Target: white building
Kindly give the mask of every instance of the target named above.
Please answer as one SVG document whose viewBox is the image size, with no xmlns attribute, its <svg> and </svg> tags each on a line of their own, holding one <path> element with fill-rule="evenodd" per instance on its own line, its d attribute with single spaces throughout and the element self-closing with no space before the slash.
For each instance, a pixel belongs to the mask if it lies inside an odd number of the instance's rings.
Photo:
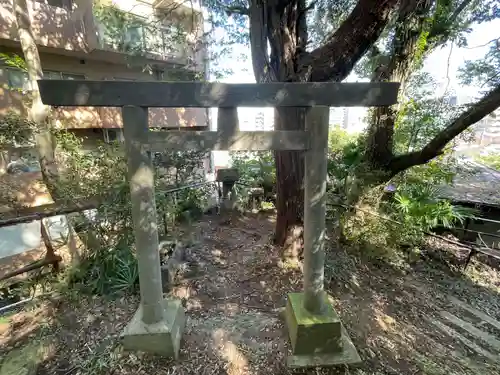
<svg viewBox="0 0 500 375">
<path fill-rule="evenodd" d="M 345 107 L 330 107 L 329 116 L 329 122 L 330 128 L 337 126 L 339 126 L 344 129 L 346 129 L 348 124 L 348 117 L 349 109 Z"/>
<path fill-rule="evenodd" d="M 481 151 L 485 151 L 485 147 L 487 148 L 496 149 L 500 148 L 500 110 L 496 110 L 479 121 L 471 127 L 474 134 L 473 140 L 469 141 L 465 141 L 460 139 L 457 140 L 456 145 L 462 150 L 470 149 L 471 150 L 477 149 Z M 463 105 L 474 103 L 476 99 L 469 95 L 460 93 L 450 99 L 450 104 Z"/>
</svg>

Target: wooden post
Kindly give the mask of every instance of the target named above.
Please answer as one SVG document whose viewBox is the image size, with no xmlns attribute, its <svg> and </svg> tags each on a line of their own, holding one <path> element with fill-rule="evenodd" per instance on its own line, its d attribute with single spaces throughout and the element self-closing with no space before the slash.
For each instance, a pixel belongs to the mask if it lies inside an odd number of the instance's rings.
<svg viewBox="0 0 500 375">
<path fill-rule="evenodd" d="M 329 107 L 314 107 L 308 109 L 306 117 L 306 131 L 310 136 L 310 147 L 305 156 L 305 188 L 304 211 L 304 308 L 310 312 L 316 314 L 322 313 L 324 309 L 324 270 L 325 252 L 324 248 L 325 236 L 326 196 L 327 168 L 328 127 Z"/>
<path fill-rule="evenodd" d="M 154 170 L 150 153 L 144 150 L 141 141 L 147 140 L 148 126 L 148 109 L 144 107 L 126 106 L 122 108 L 129 181 L 131 194 L 132 215 L 139 272 L 140 289 L 142 310 L 142 321 L 147 324 L 151 324 L 161 321 L 163 317 L 162 290 L 156 210 L 154 190 Z"/>
</svg>

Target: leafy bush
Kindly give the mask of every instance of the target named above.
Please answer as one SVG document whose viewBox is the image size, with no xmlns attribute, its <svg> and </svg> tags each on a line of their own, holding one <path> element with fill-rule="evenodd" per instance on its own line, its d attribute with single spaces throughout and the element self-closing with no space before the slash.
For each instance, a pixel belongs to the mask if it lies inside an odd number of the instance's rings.
<svg viewBox="0 0 500 375">
<path fill-rule="evenodd" d="M 240 152 L 231 154 L 232 164 L 233 167 L 238 169 L 240 173 L 240 177 L 244 182 L 253 184 L 254 186 L 262 187 L 266 191 L 273 191 L 276 183 L 276 172 L 273 153 L 269 152 Z"/>
<path fill-rule="evenodd" d="M 469 216 L 474 214 L 474 210 L 453 204 L 447 200 L 442 198 L 441 187 L 446 184 L 450 184 L 455 174 L 455 164 L 453 159 L 449 157 L 442 157 L 423 165 L 412 168 L 394 180 L 400 180 L 392 203 L 392 214 L 395 219 L 404 223 L 410 232 L 418 233 L 414 237 L 419 240 L 424 232 L 440 226 L 448 228 L 462 222 Z"/>
<path fill-rule="evenodd" d="M 426 231 L 441 226 L 449 228 L 458 223 L 462 223 L 466 217 L 472 214 L 472 210 L 459 206 L 453 205 L 447 200 L 439 198 L 439 188 L 434 187 L 427 185 L 417 185 L 415 186 L 407 185 L 395 193 L 393 205 L 395 217 L 406 224 L 414 227 L 420 231 Z"/>
<path fill-rule="evenodd" d="M 37 127 L 35 123 L 16 113 L 9 110 L 4 116 L 0 117 L 0 145 L 12 147 L 23 146 L 34 143 L 34 137 Z"/>
<path fill-rule="evenodd" d="M 359 133 L 350 133 L 336 125 L 329 133 L 328 150 L 328 175 L 336 188 L 344 184 L 346 179 L 356 165 L 360 163 L 363 149 L 361 144 L 362 138 Z"/>
<path fill-rule="evenodd" d="M 191 184 L 200 182 L 205 180 L 203 160 L 209 155 L 204 151 L 194 151 L 161 153 L 157 153 L 152 160 L 157 172 L 157 176 L 158 192 Z M 185 220 L 188 215 L 190 219 L 197 219 L 202 213 L 205 202 L 207 202 L 214 187 L 209 185 L 205 185 L 180 190 L 166 195 L 157 196 L 157 205 L 162 215 L 167 216 L 173 221 L 178 220 Z"/>
<path fill-rule="evenodd" d="M 56 154 L 60 175 L 57 187 L 59 194 L 65 200 L 92 198 L 98 196 L 104 202 L 97 209 L 81 214 L 72 215 L 72 224 L 81 236 L 92 237 L 92 241 L 86 242 L 93 247 L 88 248 L 77 270 L 72 270 L 70 281 L 78 283 L 91 293 L 104 294 L 122 291 L 132 292 L 137 287 L 138 277 L 125 277 L 125 275 L 134 275 L 133 269 L 138 268 L 133 249 L 133 240 L 129 186 L 126 177 L 126 165 L 122 149 L 116 144 L 98 144 L 94 150 L 85 151 L 82 146 L 82 140 L 69 131 L 56 132 L 57 146 Z"/>
<path fill-rule="evenodd" d="M 264 198 L 267 202 L 268 209 L 270 204 L 274 204 L 274 199 L 276 183 L 276 171 L 274 159 L 274 155 L 269 151 L 264 152 L 239 152 L 231 154 L 232 162 L 232 167 L 239 170 L 241 184 L 235 186 L 236 193 L 237 197 L 241 200 L 240 204 L 243 206 L 247 204 L 246 198 L 251 187 L 258 187 L 264 189 Z"/>
<path fill-rule="evenodd" d="M 500 170 L 500 154 L 494 153 L 489 153 L 485 155 L 480 155 L 476 157 L 476 160 L 481 163 L 486 165 L 493 169 Z"/>
<path fill-rule="evenodd" d="M 389 183 L 367 189 L 357 204 L 356 209 L 346 215 L 342 221 L 343 234 L 348 241 L 363 252 L 379 257 L 395 257 L 401 247 L 418 248 L 427 231 L 440 226 L 451 227 L 463 222 L 465 218 L 474 214 L 474 210 L 451 204 L 448 200 L 441 198 L 440 187 L 444 184 L 450 183 L 454 175 L 455 164 L 452 158 L 443 157 L 424 165 L 414 167 L 392 179 Z"/>
<path fill-rule="evenodd" d="M 92 236 L 94 246 L 85 253 L 79 268 L 71 273 L 71 282 L 79 284 L 91 293 L 104 294 L 127 292 L 134 292 L 138 285 L 137 261 L 134 249 L 134 237 L 132 227 L 130 193 L 123 148 L 119 143 L 107 144 L 101 143 L 93 151 L 83 151 L 82 140 L 69 132 L 63 131 L 56 134 L 58 145 L 57 156 L 59 165 L 63 166 L 58 189 L 66 199 L 89 198 L 97 196 L 101 197 L 103 202 L 98 208 L 84 215 L 80 214 L 73 218 L 73 223 L 81 234 Z M 185 157 L 182 165 L 183 154 L 177 154 L 164 157 L 179 159 L 173 174 L 168 174 L 158 166 L 157 171 L 162 178 L 156 178 L 156 202 L 160 236 L 165 236 L 166 225 L 161 225 L 162 220 L 167 219 L 169 225 L 175 225 L 178 213 L 189 207 L 200 204 L 200 193 L 194 190 L 181 191 L 176 199 L 164 193 L 166 183 L 174 181 L 179 184 L 187 183 L 192 177 L 192 164 L 199 164 L 200 160 Z"/>
</svg>

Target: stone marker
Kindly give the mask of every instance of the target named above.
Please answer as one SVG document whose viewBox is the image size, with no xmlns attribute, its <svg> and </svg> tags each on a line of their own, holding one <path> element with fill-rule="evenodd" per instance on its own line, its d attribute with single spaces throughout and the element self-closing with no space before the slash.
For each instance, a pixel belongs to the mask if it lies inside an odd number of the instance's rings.
<svg viewBox="0 0 500 375">
<path fill-rule="evenodd" d="M 222 183 L 222 198 L 221 207 L 227 210 L 231 210 L 235 208 L 236 202 L 236 197 L 234 191 L 234 187 L 235 183 L 239 180 L 239 170 L 235 168 L 217 169 L 216 181 Z"/>
</svg>

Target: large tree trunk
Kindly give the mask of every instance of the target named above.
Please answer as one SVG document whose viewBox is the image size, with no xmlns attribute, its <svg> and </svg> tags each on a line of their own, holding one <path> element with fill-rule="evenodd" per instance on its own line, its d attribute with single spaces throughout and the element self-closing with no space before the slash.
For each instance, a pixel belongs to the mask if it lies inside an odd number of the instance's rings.
<svg viewBox="0 0 500 375">
<path fill-rule="evenodd" d="M 307 11 L 305 1 L 298 0 L 281 7 L 271 7 L 268 2 L 256 2 L 251 4 L 250 11 L 251 24 L 250 31 L 255 75 L 258 82 L 269 80 L 286 81 L 342 81 L 352 70 L 355 64 L 378 38 L 388 21 L 390 11 L 397 1 L 393 0 L 376 1 L 368 0 L 360 0 L 348 18 L 324 45 L 310 53 L 306 52 L 307 32 L 305 16 Z M 304 173 L 304 154 L 296 151 L 275 152 L 277 183 L 277 217 L 275 237 L 275 244 L 284 247 L 284 256 L 296 258 L 300 255 L 302 243 L 304 195 L 303 185 Z M 305 124 L 304 109 L 275 109 L 275 129 L 280 130 L 304 130 Z M 265 45 L 266 38 L 269 42 L 270 48 L 269 59 Z"/>
<path fill-rule="evenodd" d="M 389 56 L 377 56 L 379 64 L 372 74 L 371 82 L 401 82 L 400 98 L 405 89 L 405 84 L 414 67 L 418 66 L 419 62 L 415 61 L 418 50 L 423 48 L 419 44 L 422 34 L 426 32 L 424 24 L 433 1 L 428 0 L 421 0 L 417 2 L 409 0 L 402 0 L 399 5 L 398 14 L 391 49 Z M 365 154 L 365 162 L 374 169 L 386 169 L 393 158 L 393 145 L 394 129 L 398 111 L 398 104 L 392 106 L 377 108 L 372 111 Z"/>
<path fill-rule="evenodd" d="M 14 9 L 18 28 L 18 34 L 24 57 L 31 87 L 31 93 L 32 105 L 29 114 L 30 119 L 36 123 L 38 127 L 36 138 L 36 144 L 42 175 L 45 183 L 54 199 L 57 199 L 57 190 L 54 181 L 58 175 L 57 166 L 55 162 L 54 143 L 49 123 L 47 120 L 49 114 L 50 108 L 42 103 L 37 81 L 43 77 L 43 73 L 39 54 L 34 35 L 31 26 L 29 11 L 26 0 L 13 0 Z"/>
<path fill-rule="evenodd" d="M 48 117 L 50 112 L 50 107 L 43 104 L 38 86 L 38 80 L 43 79 L 43 71 L 35 37 L 32 29 L 29 12 L 26 0 L 13 0 L 15 14 L 18 30 L 18 34 L 25 61 L 31 87 L 31 95 L 32 103 L 28 118 L 37 124 L 36 147 L 43 180 L 51 196 L 54 201 L 60 201 L 66 198 L 60 192 L 58 187 L 59 173 L 55 156 L 55 142 Z M 85 248 L 97 248 L 100 243 L 94 233 L 90 230 L 82 236 L 77 236 L 72 226 L 73 220 L 66 216 L 70 235 L 69 249 L 72 254 L 72 259 L 78 263 L 82 245 Z M 55 256 L 52 247 L 48 247 L 47 257 L 51 257 Z M 89 223 L 88 219 L 83 214 L 79 214 L 80 219 L 87 224 Z M 45 232 L 44 241 L 48 239 Z"/>
<path fill-rule="evenodd" d="M 275 233 L 275 242 L 284 247 L 284 255 L 288 258 L 298 259 L 302 245 L 303 220 L 304 208 L 304 155 L 302 152 L 290 151 L 275 152 L 277 191 L 276 207 L 277 209 L 277 221 Z M 304 130 L 305 112 L 302 108 L 279 108 L 275 110 L 275 130 Z"/>
</svg>

